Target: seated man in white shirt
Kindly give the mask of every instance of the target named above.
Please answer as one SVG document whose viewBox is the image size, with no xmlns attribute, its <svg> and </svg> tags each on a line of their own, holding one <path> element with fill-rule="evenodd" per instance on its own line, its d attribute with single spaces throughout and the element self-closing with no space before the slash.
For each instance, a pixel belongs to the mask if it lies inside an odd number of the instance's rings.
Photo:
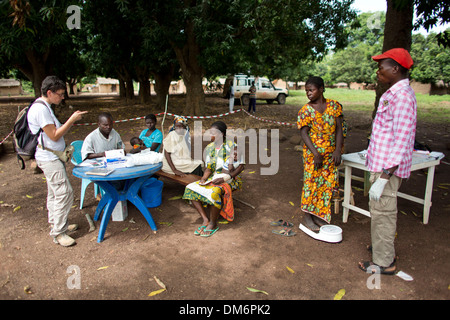
<svg viewBox="0 0 450 320">
<path fill-rule="evenodd" d="M 124 149 L 124 145 L 120 136 L 113 128 L 113 119 L 111 113 L 103 112 L 98 117 L 98 128 L 89 134 L 85 139 L 82 146 L 81 152 L 83 160 L 88 159 L 96 158 L 105 156 L 105 151 L 113 150 L 118 149 Z"/>
<path fill-rule="evenodd" d="M 89 134 L 84 140 L 81 151 L 82 160 L 103 157 L 105 157 L 105 151 L 120 149 L 124 149 L 124 145 L 120 136 L 113 128 L 113 119 L 111 114 L 107 112 L 104 112 L 98 115 L 98 128 Z M 113 181 L 112 183 L 116 189 L 121 190 L 124 185 L 123 181 Z M 100 200 L 100 195 L 98 195 L 96 200 Z"/>
</svg>

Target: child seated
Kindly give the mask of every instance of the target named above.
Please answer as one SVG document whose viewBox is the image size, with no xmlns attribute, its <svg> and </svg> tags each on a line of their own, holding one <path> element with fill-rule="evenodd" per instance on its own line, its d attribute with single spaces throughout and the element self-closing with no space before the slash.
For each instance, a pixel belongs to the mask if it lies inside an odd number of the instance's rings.
<svg viewBox="0 0 450 320">
<path fill-rule="evenodd" d="M 131 154 L 139 153 L 142 150 L 146 149 L 146 147 L 144 143 L 140 138 L 136 137 L 132 137 L 130 140 L 130 145 L 131 143 L 132 148 L 130 151 Z"/>
<path fill-rule="evenodd" d="M 237 149 L 238 148 L 234 149 L 233 155 L 228 158 L 223 165 L 222 174 L 226 174 L 228 175 L 232 174 L 236 172 L 240 172 L 242 171 L 244 166 L 244 161 L 243 163 L 242 159 L 238 159 L 238 153 Z M 231 175 L 229 180 L 228 178 L 225 182 L 229 182 L 230 179 L 231 181 Z"/>
<path fill-rule="evenodd" d="M 231 155 L 227 158 L 223 164 L 221 173 L 215 173 L 211 180 L 206 183 L 204 184 L 206 184 L 220 178 L 223 178 L 225 183 L 230 183 L 232 179 L 231 175 L 237 172 L 240 173 L 244 168 L 245 163 L 242 159 L 238 159 L 238 153 L 237 148 L 235 148 L 231 157 Z"/>
</svg>

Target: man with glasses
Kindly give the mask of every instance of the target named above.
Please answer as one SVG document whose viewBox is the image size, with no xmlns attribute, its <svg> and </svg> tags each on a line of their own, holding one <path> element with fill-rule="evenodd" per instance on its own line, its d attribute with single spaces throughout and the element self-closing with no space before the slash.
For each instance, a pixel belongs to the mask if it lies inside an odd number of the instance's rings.
<svg viewBox="0 0 450 320">
<path fill-rule="evenodd" d="M 38 166 L 45 174 L 48 191 L 47 198 L 48 220 L 51 225 L 51 229 L 50 234 L 53 238 L 54 242 L 63 246 L 70 246 L 76 244 L 75 240 L 66 234 L 66 232 L 75 230 L 78 226 L 68 224 L 68 217 L 73 201 L 73 190 L 66 172 L 65 165 L 53 152 L 37 147 L 35 155 L 36 162 Z M 42 130 L 39 136 L 39 143 L 49 149 L 63 152 L 66 146 L 64 136 L 75 122 L 81 119 L 83 114 L 87 113 L 87 111 L 75 111 L 67 121 L 63 124 L 58 121 L 51 107 L 52 104 L 57 105 L 63 100 L 66 87 L 65 83 L 55 76 L 48 76 L 43 81 L 41 87 L 41 97 L 35 100 L 29 109 L 27 117 L 30 130 L 33 134 L 37 134 L 41 128 Z"/>
</svg>

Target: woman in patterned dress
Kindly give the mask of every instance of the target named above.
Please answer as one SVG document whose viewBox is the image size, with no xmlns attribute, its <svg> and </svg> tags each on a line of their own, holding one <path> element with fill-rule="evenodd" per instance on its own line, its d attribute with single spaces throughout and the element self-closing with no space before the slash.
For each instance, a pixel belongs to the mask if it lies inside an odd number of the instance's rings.
<svg viewBox="0 0 450 320">
<path fill-rule="evenodd" d="M 227 127 L 225 123 L 221 121 L 214 122 L 210 128 L 211 138 L 212 142 L 205 148 L 205 162 L 206 168 L 200 181 L 194 182 L 186 186 L 183 199 L 191 200 L 203 220 L 202 225 L 195 230 L 194 234 L 204 237 L 208 237 L 214 234 L 218 230 L 217 221 L 221 214 L 226 220 L 231 221 L 234 219 L 234 211 L 231 193 L 234 190 L 240 189 L 242 185 L 240 174 L 243 170 L 243 166 L 239 166 L 239 170 L 234 171 L 229 173 L 231 181 L 225 182 L 229 178 L 215 178 L 214 175 L 222 173 L 223 166 L 228 160 L 230 156 L 234 155 L 234 150 L 237 146 L 233 141 L 226 138 L 226 131 Z M 205 210 L 206 205 L 210 207 L 209 214 L 209 218 Z"/>
<path fill-rule="evenodd" d="M 313 231 L 318 231 L 320 227 L 326 223 L 330 223 L 331 217 L 331 202 L 333 190 L 338 184 L 338 174 L 337 167 L 341 161 L 341 154 L 343 142 L 343 124 L 342 107 L 337 101 L 324 98 L 323 93 L 325 91 L 323 79 L 319 77 L 311 77 L 306 83 L 305 89 L 307 97 L 310 101 L 301 108 L 298 114 L 298 118 L 297 125 L 305 145 L 303 149 L 303 159 L 304 171 L 302 197 L 301 209 L 304 213 L 304 224 Z"/>
</svg>

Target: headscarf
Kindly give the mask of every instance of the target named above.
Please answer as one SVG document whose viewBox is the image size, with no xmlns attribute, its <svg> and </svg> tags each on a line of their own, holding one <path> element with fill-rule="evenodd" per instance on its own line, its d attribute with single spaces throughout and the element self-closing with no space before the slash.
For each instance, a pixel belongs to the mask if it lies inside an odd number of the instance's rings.
<svg viewBox="0 0 450 320">
<path fill-rule="evenodd" d="M 175 129 L 175 125 L 178 123 L 182 123 L 186 130 L 185 139 L 185 140 L 189 150 L 191 149 L 191 144 L 190 131 L 189 127 L 187 123 L 188 121 L 186 117 L 182 116 L 175 116 L 173 125 L 170 129 L 169 132 L 174 131 Z"/>
<path fill-rule="evenodd" d="M 188 121 L 186 117 L 182 116 L 175 116 L 173 125 L 169 131 L 169 132 L 175 130 L 175 125 L 178 123 L 182 123 L 184 127 L 185 127 L 188 132 L 189 130 L 189 126 L 188 128 L 187 121 Z"/>
</svg>

